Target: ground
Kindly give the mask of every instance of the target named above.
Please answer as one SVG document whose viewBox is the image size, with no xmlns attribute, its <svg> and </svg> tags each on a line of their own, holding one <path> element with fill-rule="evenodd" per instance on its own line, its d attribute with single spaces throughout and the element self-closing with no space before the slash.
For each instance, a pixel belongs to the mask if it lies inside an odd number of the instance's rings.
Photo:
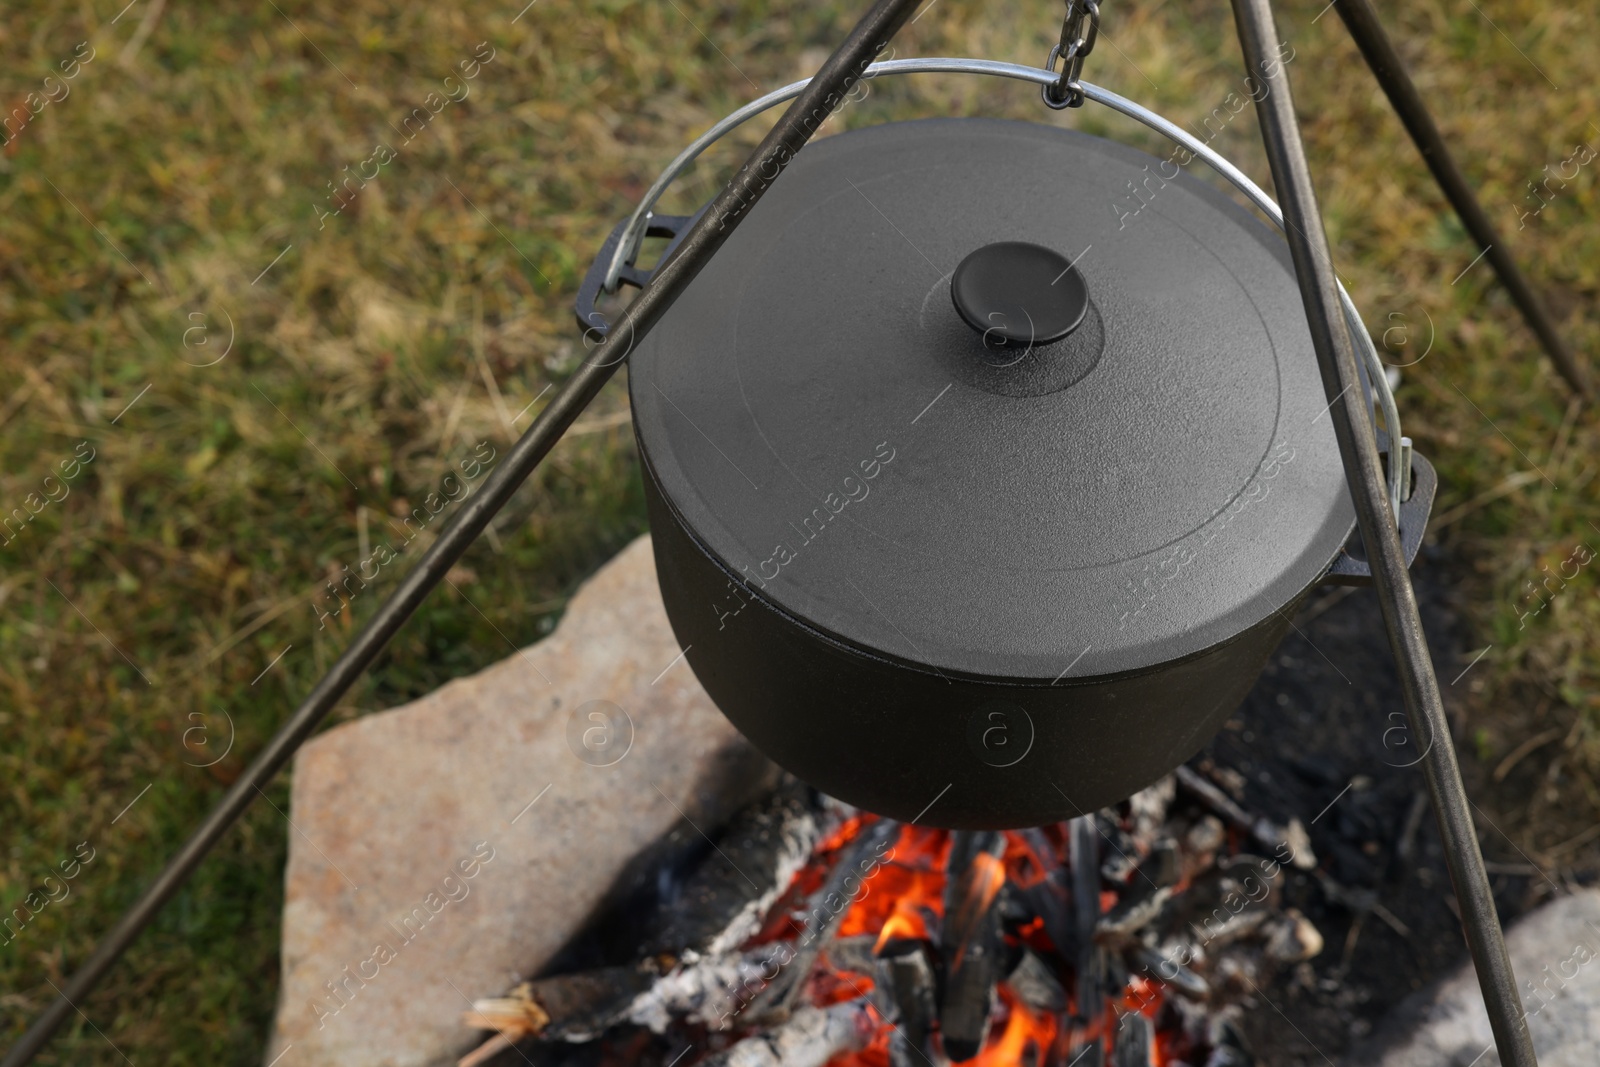
<svg viewBox="0 0 1600 1067">
<path fill-rule="evenodd" d="M 56 5 L 20 0 L 0 14 L 0 100 L 11 118 L 0 151 L 0 507 L 37 514 L 0 535 L 0 903 L 11 910 L 66 864 L 68 890 L 0 944 L 0 1043 L 20 1033 L 396 583 L 430 528 L 341 609 L 327 589 L 472 457 L 502 453 L 583 352 L 568 313 L 579 276 L 609 229 L 686 139 L 740 103 L 812 70 L 854 17 L 840 5 L 518 1 L 468 8 L 407 2 Z M 1438 663 L 1462 720 L 1463 753 L 1493 860 L 1539 867 L 1556 884 L 1594 866 L 1600 609 L 1593 568 L 1575 562 L 1600 549 L 1595 415 L 1577 410 L 1431 182 L 1334 15 L 1317 0 L 1279 3 L 1280 25 L 1335 258 L 1371 329 L 1403 368 L 1406 429 L 1442 475 L 1433 533 L 1460 606 L 1463 656 Z M 1591 74 L 1600 10 L 1542 0 L 1402 0 L 1381 12 L 1487 207 L 1581 354 L 1593 354 L 1600 249 L 1593 157 L 1600 92 Z M 287 789 L 280 779 L 145 933 L 40 1063 L 256 1063 L 274 1003 Z M 399 702 L 502 657 L 548 630 L 579 579 L 646 526 L 620 379 L 334 713 L 333 723 Z M 1193 126 L 1246 93 L 1226 4 L 1111 0 L 1087 76 Z M 993 114 L 1071 125 L 1157 150 L 1153 137 L 1102 112 L 1045 112 L 1031 88 L 938 75 L 877 86 L 830 123 L 832 131 L 912 115 Z M 964 54 L 1038 64 L 1058 33 L 1060 3 L 938 0 L 894 43 L 897 55 Z M 760 131 L 709 154 L 665 206 L 690 207 L 707 197 Z M 1213 143 L 1265 183 L 1258 131 L 1244 108 Z"/>
</svg>

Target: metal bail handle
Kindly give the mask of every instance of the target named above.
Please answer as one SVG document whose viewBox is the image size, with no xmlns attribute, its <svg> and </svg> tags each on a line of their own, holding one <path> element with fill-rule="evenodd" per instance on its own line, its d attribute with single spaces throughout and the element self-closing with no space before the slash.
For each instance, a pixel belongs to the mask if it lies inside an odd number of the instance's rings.
<svg viewBox="0 0 1600 1067">
<path fill-rule="evenodd" d="M 1063 63 L 1057 83 L 1041 87 L 1041 96 L 1046 106 L 1058 110 L 1083 106 L 1085 95 L 1080 80 L 1085 59 L 1093 50 L 1098 35 L 1100 16 L 1098 0 L 1067 0 L 1060 43 L 1052 47 L 1044 67 L 1052 72 L 1059 58 Z"/>
<path fill-rule="evenodd" d="M 587 340 L 605 336 L 606 321 L 593 305 L 601 292 L 613 293 L 623 284 L 638 284 L 652 273 L 635 266 L 640 242 L 646 235 L 669 236 L 668 216 L 654 216 L 651 210 L 669 186 L 709 145 L 761 112 L 801 94 L 809 78 L 777 89 L 725 116 L 689 144 L 663 170 L 626 221 L 608 239 L 586 275 L 576 307 L 577 321 Z M 1076 85 L 1084 100 L 1092 100 L 1137 121 L 1188 151 L 1221 175 L 1282 230 L 1283 214 L 1276 203 L 1247 175 L 1192 134 L 1141 105 L 1085 81 Z M 1041 85 L 1045 97 L 1071 73 L 1033 67 L 964 57 L 926 57 L 875 62 L 862 73 L 864 78 L 915 73 L 950 73 L 994 76 Z M 1398 410 L 1372 337 L 1342 284 L 1337 287 L 1345 317 L 1366 372 L 1366 382 L 1388 428 L 1405 444 Z M 1085 44 L 1075 54 L 1079 61 L 1092 46 L 1098 23 L 1098 0 L 1069 0 L 1069 31 L 1076 10 L 1077 29 L 1068 44 L 1083 38 Z M 1412 495 L 1405 488 L 1406 463 L 1390 464 L 1388 492 L 1392 511 L 1399 520 L 1403 501 Z M 1084 18 L 1090 19 L 1088 33 L 1082 33 Z M 670 243 L 662 259 L 673 251 Z"/>
</svg>

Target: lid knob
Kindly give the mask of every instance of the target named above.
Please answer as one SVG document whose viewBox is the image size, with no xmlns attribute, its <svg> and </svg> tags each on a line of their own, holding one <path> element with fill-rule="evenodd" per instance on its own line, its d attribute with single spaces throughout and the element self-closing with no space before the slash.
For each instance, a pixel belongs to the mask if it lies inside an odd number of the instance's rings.
<svg viewBox="0 0 1600 1067">
<path fill-rule="evenodd" d="M 957 267 L 951 279 L 951 295 L 958 314 L 973 329 L 983 335 L 986 344 L 1034 346 L 1051 343 L 1068 335 L 1083 322 L 1089 304 L 1086 283 L 1071 261 L 1054 250 L 1026 242 L 1007 241 L 985 245 L 967 255 Z"/>
</svg>

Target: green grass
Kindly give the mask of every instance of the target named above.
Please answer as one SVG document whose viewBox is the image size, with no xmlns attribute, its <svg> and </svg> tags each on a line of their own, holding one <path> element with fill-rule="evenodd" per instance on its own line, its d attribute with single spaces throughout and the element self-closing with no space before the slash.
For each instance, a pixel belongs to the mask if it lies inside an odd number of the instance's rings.
<svg viewBox="0 0 1600 1067">
<path fill-rule="evenodd" d="M 96 856 L 0 953 L 0 1043 L 15 1038 L 333 659 L 403 570 L 396 564 L 324 629 L 310 606 L 327 581 L 420 500 L 481 440 L 502 451 L 530 418 L 522 411 L 582 355 L 567 310 L 579 277 L 603 236 L 686 139 L 735 106 L 812 68 L 855 15 L 839 5 L 540 3 L 490 7 L 375 2 L 188 5 L 64 7 L 33 0 L 0 14 L 0 99 L 10 111 L 88 40 L 95 55 L 0 153 L 0 506 L 9 514 L 84 440 L 96 457 L 0 554 L 0 903 L 12 908 L 82 841 Z M 1442 472 L 1441 513 L 1475 648 L 1494 647 L 1457 686 L 1476 746 L 1468 765 L 1498 823 L 1533 857 L 1593 823 L 1600 808 L 1596 568 L 1589 566 L 1521 629 L 1517 601 L 1526 581 L 1582 543 L 1600 554 L 1595 416 L 1577 414 L 1482 262 L 1452 285 L 1474 254 L 1333 17 L 1318 2 L 1280 4 L 1301 111 L 1338 264 L 1375 333 L 1409 323 L 1413 354 L 1432 321 L 1433 349 L 1405 374 L 1406 428 Z M 1482 196 L 1583 354 L 1596 349 L 1596 166 L 1587 166 L 1519 233 L 1514 205 L 1541 171 L 1600 138 L 1592 56 L 1600 12 L 1538 0 L 1497 2 L 1494 27 L 1469 6 L 1408 0 L 1384 16 Z M 580 578 L 645 527 L 637 468 L 617 381 L 465 561 L 334 714 L 335 723 L 415 697 L 546 633 Z M 285 819 L 258 804 L 119 965 L 41 1062 L 115 1064 L 127 1057 L 177 1064 L 256 1063 L 275 1000 Z M 1198 121 L 1241 83 L 1227 5 L 1114 1 L 1088 77 L 1184 121 Z M 1104 113 L 1046 113 L 1027 87 L 924 76 L 878 86 L 832 128 L 931 114 L 992 114 L 1071 124 L 1160 150 L 1152 136 Z M 897 55 L 962 53 L 1037 64 L 1058 28 L 1059 2 L 1004 6 L 942 0 L 896 41 Z M 395 126 L 483 42 L 495 56 L 408 144 Z M 701 201 L 760 133 L 751 129 L 708 155 L 666 208 Z M 318 225 L 330 189 L 384 143 L 395 153 L 350 205 Z M 1265 182 L 1258 132 L 1247 111 L 1214 144 Z M 1560 731 L 1496 787 L 1487 772 L 1530 735 Z M 1556 867 L 1594 857 L 1580 847 L 1549 858 Z M 1439 665 L 1447 683 L 1466 663 Z"/>
</svg>

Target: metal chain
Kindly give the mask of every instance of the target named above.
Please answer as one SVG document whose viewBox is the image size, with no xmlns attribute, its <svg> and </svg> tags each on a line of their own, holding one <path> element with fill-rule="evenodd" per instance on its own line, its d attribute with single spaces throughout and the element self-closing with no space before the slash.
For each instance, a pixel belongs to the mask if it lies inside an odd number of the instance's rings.
<svg viewBox="0 0 1600 1067">
<path fill-rule="evenodd" d="M 1066 0 L 1060 43 L 1052 48 L 1044 65 L 1045 69 L 1054 71 L 1058 58 L 1063 63 L 1057 83 L 1041 87 L 1041 94 L 1045 105 L 1057 110 L 1082 106 L 1085 97 L 1080 81 L 1084 60 L 1093 51 L 1100 23 L 1099 0 Z"/>
</svg>

